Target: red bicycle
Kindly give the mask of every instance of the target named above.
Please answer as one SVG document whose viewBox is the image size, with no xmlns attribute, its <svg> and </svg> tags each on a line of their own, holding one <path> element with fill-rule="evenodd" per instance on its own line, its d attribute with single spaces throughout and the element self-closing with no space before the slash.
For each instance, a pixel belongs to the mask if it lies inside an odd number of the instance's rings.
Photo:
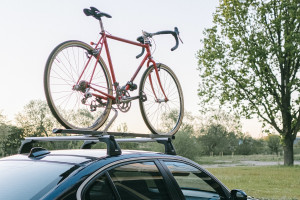
<svg viewBox="0 0 300 200">
<path fill-rule="evenodd" d="M 175 27 L 174 31 L 161 31 L 154 33 L 148 33 L 143 31 L 143 35 L 137 38 L 137 42 L 132 41 L 120 38 L 107 33 L 104 28 L 102 21 L 102 17 L 112 18 L 109 14 L 104 13 L 93 7 L 84 10 L 85 15 L 93 17 L 100 21 L 101 35 L 98 43 L 91 43 L 94 47 L 80 41 L 67 41 L 60 44 L 52 51 L 47 61 L 44 74 L 44 87 L 47 101 L 52 112 L 56 119 L 67 129 L 93 130 L 97 130 L 104 124 L 108 117 L 112 106 L 116 105 L 120 111 L 127 112 L 131 106 L 131 101 L 135 100 L 139 100 L 140 109 L 144 121 L 152 133 L 173 135 L 177 132 L 182 122 L 184 110 L 184 103 L 182 90 L 179 82 L 175 74 L 168 66 L 154 61 L 151 54 L 151 43 L 154 35 L 169 34 L 175 37 L 176 44 L 171 50 L 175 50 L 178 46 L 179 30 Z M 128 82 L 124 86 L 120 86 L 116 79 L 107 41 L 110 39 L 134 45 L 138 47 L 142 47 L 142 52 L 135 58 L 140 58 L 146 51 L 146 53 L 136 71 Z M 133 83 L 145 62 L 147 67 L 140 81 L 138 96 L 130 96 L 130 92 L 137 89 L 137 85 Z M 109 71 L 100 54 L 104 48 L 105 50 L 109 66 Z"/>
</svg>

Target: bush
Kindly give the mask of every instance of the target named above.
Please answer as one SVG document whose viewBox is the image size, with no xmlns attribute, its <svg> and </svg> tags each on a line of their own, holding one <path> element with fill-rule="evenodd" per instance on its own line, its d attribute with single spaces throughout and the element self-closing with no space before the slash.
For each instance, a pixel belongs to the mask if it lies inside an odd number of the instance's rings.
<svg viewBox="0 0 300 200">
<path fill-rule="evenodd" d="M 191 132 L 183 131 L 178 131 L 175 136 L 175 140 L 173 142 L 177 155 L 183 156 L 193 160 L 202 152 L 201 147 L 201 145 L 197 142 L 197 138 L 193 136 L 192 131 Z"/>
</svg>

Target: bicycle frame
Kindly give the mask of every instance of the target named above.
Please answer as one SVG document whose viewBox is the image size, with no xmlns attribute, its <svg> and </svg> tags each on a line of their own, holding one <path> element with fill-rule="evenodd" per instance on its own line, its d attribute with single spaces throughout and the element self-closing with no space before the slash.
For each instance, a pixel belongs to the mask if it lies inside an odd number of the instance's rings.
<svg viewBox="0 0 300 200">
<path fill-rule="evenodd" d="M 165 98 L 163 101 L 168 101 L 168 98 L 166 96 L 162 86 L 158 72 L 158 69 L 156 64 L 151 55 L 150 46 L 148 43 L 144 44 L 132 41 L 111 35 L 105 33 L 107 32 L 103 31 L 102 30 L 101 35 L 101 36 L 99 40 L 94 49 L 98 50 L 97 55 L 96 61 L 94 67 L 91 77 L 88 83 L 89 87 L 90 88 L 99 93 L 101 94 L 98 94 L 92 93 L 92 95 L 98 97 L 98 98 L 107 100 L 109 99 L 116 100 L 116 97 L 108 94 L 95 88 L 91 86 L 91 82 L 92 82 L 95 70 L 96 70 L 97 64 L 100 59 L 101 52 L 104 46 L 106 53 L 109 66 L 110 73 L 113 83 L 114 88 L 117 92 L 118 87 L 112 62 L 107 41 L 108 38 L 114 40 L 145 48 L 146 52 L 146 54 L 135 72 L 131 78 L 129 82 L 133 82 L 143 66 L 145 64 L 146 60 L 148 60 L 147 65 L 147 69 L 150 65 L 150 63 L 152 63 L 154 67 L 158 81 L 160 87 Z M 88 61 L 77 82 L 77 86 L 78 85 L 81 79 L 81 78 L 90 62 L 92 58 L 92 55 L 88 60 Z M 162 100 L 158 100 L 153 86 L 152 81 L 151 75 L 149 75 L 149 78 L 152 90 L 154 95 L 157 102 L 161 101 Z M 130 86 L 127 82 L 125 89 L 128 91 L 130 87 Z"/>
</svg>

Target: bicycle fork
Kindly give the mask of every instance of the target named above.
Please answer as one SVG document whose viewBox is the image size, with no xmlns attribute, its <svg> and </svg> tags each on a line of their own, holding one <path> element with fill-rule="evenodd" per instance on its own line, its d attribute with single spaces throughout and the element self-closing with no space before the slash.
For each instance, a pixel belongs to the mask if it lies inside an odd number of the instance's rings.
<svg viewBox="0 0 300 200">
<path fill-rule="evenodd" d="M 159 86 L 164 96 L 164 99 L 160 99 L 158 98 L 154 89 L 152 78 L 150 73 L 149 75 L 149 79 L 151 87 L 153 93 L 155 98 L 155 102 L 160 103 L 169 101 L 168 100 L 168 99 L 162 86 L 159 74 L 158 71 L 159 73 L 159 66 L 157 67 L 156 63 L 153 61 L 149 61 L 153 63 L 155 72 Z"/>
</svg>

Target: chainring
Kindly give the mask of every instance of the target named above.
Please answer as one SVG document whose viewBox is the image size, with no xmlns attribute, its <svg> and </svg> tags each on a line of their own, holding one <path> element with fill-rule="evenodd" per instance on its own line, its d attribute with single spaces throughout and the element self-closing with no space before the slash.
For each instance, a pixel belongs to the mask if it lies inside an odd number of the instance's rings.
<svg viewBox="0 0 300 200">
<path fill-rule="evenodd" d="M 131 106 L 131 100 L 126 100 L 129 96 L 130 98 L 130 95 L 128 91 L 124 89 L 120 89 L 119 93 L 119 97 L 120 99 L 118 104 L 117 105 L 118 109 L 122 112 L 128 112 L 130 110 Z"/>
</svg>

